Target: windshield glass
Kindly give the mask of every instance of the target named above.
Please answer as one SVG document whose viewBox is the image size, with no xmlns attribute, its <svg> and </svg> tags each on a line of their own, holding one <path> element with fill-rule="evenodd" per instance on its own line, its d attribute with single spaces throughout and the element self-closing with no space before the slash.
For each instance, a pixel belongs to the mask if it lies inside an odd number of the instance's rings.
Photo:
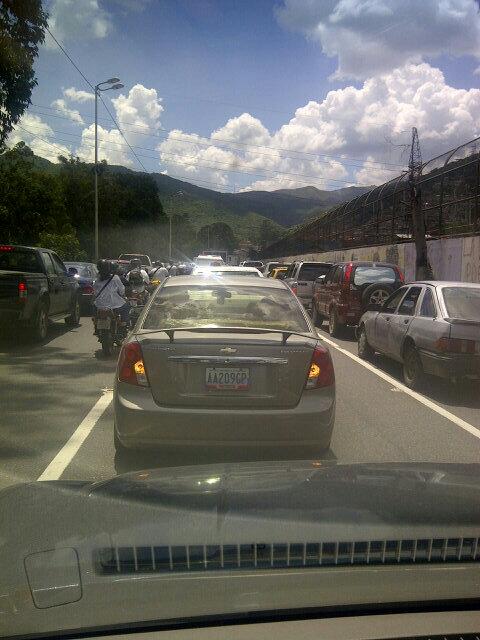
<svg viewBox="0 0 480 640">
<path fill-rule="evenodd" d="M 237 639 L 233 624 L 263 624 L 249 635 L 303 637 L 301 626 L 337 616 L 354 622 L 357 636 L 418 638 L 414 616 L 445 610 L 449 628 L 424 630 L 426 640 L 436 634 L 480 634 L 480 625 L 453 629 L 455 614 L 477 613 L 480 575 L 480 0 L 0 0 L 0 640 L 130 635 L 139 629 L 205 640 Z M 373 618 L 394 610 L 399 629 L 380 631 Z"/>
<path fill-rule="evenodd" d="M 257 287 L 249 288 L 248 286 L 212 284 L 207 286 L 172 286 L 166 287 L 156 295 L 142 325 L 142 329 L 166 329 L 176 327 L 205 327 L 209 326 L 230 327 L 252 327 L 278 329 L 285 329 L 307 333 L 309 329 L 294 297 L 289 291 Z"/>
<path fill-rule="evenodd" d="M 298 277 L 299 280 L 313 281 L 317 279 L 321 275 L 325 275 L 330 269 L 331 265 L 321 265 L 305 264 L 301 266 Z"/>
<path fill-rule="evenodd" d="M 22 272 L 20 271 L 39 273 L 41 269 L 36 253 L 34 251 L 12 248 L 14 249 L 0 249 L 0 269 L 3 270 L 15 271 Z"/>
<path fill-rule="evenodd" d="M 387 283 L 393 283 L 397 280 L 397 276 L 395 270 L 389 267 L 381 267 L 357 266 L 354 275 L 354 284 L 357 286 L 361 286 L 367 283 L 374 283 L 378 282 Z"/>
<path fill-rule="evenodd" d="M 149 257 L 145 255 L 127 254 L 121 254 L 119 258 L 119 260 L 126 260 L 130 261 L 133 259 L 140 259 L 142 265 L 149 265 L 150 263 Z"/>
<path fill-rule="evenodd" d="M 67 269 L 71 267 L 77 269 L 78 274 L 80 277 L 89 278 L 94 277 L 95 271 L 92 265 L 88 265 L 75 263 L 65 262 Z"/>
<path fill-rule="evenodd" d="M 470 287 L 443 287 L 442 292 L 448 316 L 457 319 L 468 320 L 480 322 L 480 287 L 476 288 Z"/>
</svg>

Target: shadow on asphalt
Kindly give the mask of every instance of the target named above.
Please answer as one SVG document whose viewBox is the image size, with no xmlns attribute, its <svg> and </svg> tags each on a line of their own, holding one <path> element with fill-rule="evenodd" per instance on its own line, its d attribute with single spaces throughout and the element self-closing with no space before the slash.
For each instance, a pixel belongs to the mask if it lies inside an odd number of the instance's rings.
<svg viewBox="0 0 480 640">
<path fill-rule="evenodd" d="M 14 364 L 16 376 L 33 376 L 45 379 L 64 376 L 73 380 L 99 373 L 114 373 L 118 354 L 117 350 L 109 357 L 103 356 L 101 349 L 89 352 L 80 352 L 73 348 L 62 347 L 52 343 L 55 339 L 67 333 L 74 335 L 78 332 L 80 327 L 70 327 L 57 323 L 51 325 L 47 339 L 42 343 L 34 343 L 11 331 L 8 335 L 3 334 L 0 338 L 0 364 Z M 29 405 L 36 400 L 32 397 L 29 401 Z"/>
<path fill-rule="evenodd" d="M 289 451 L 270 449 L 268 454 L 255 450 L 245 456 L 244 451 L 239 458 L 239 452 L 233 451 L 229 453 L 224 451 L 216 452 L 211 449 L 196 449 L 190 453 L 183 450 L 177 451 L 173 449 L 152 451 L 130 451 L 115 455 L 114 463 L 117 474 L 121 474 L 136 471 L 159 468 L 196 465 L 260 461 L 277 461 L 312 460 L 336 462 L 336 457 L 331 450 L 319 452 L 318 456 L 312 455 L 312 450 L 308 450 L 292 447 Z"/>
</svg>

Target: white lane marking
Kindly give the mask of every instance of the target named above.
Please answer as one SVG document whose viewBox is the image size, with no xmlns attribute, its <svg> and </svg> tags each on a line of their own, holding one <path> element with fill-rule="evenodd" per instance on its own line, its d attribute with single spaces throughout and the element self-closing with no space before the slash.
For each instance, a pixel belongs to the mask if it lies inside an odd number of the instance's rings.
<svg viewBox="0 0 480 640">
<path fill-rule="evenodd" d="M 58 480 L 80 448 L 83 443 L 110 403 L 113 396 L 112 390 L 103 394 L 94 405 L 69 439 L 38 478 L 37 481 Z"/>
<path fill-rule="evenodd" d="M 380 377 L 400 391 L 405 393 L 424 405 L 476 437 L 480 439 L 480 429 L 479 429 L 420 394 L 410 389 L 391 376 L 367 362 L 361 359 L 360 357 L 341 347 L 334 341 L 317 332 L 319 338 L 337 350 Z"/>
</svg>

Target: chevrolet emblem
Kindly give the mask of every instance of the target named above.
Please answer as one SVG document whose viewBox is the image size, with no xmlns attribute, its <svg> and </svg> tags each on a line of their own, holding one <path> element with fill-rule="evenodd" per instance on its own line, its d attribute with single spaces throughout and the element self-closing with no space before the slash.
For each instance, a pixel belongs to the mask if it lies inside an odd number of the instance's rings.
<svg viewBox="0 0 480 640">
<path fill-rule="evenodd" d="M 220 352 L 225 354 L 229 354 L 229 355 L 237 353 L 237 348 L 225 347 L 220 349 Z"/>
</svg>

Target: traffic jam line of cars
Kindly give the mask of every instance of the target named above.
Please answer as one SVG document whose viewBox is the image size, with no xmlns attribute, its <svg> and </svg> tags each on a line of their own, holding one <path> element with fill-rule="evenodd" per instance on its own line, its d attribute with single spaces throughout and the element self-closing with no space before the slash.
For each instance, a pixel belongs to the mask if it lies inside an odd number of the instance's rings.
<svg viewBox="0 0 480 640">
<path fill-rule="evenodd" d="M 332 263 L 296 261 L 290 264 L 247 262 L 238 267 L 225 265 L 220 256 L 198 256 L 192 274 L 157 280 L 145 305 L 139 307 L 134 324 L 120 349 L 114 388 L 114 442 L 117 453 L 155 446 L 229 448 L 238 450 L 303 447 L 309 456 L 329 448 L 335 416 L 335 376 L 330 352 L 316 329 L 327 319 L 330 336 L 339 337 L 349 326 L 356 328 L 359 357 L 371 361 L 376 351 L 402 364 L 405 387 L 420 390 L 427 374 L 451 379 L 480 378 L 480 284 L 419 281 L 405 285 L 402 272 L 395 264 L 367 262 Z M 81 309 L 91 305 L 96 266 L 90 263 L 63 263 L 55 252 L 41 248 L 0 245 L 0 316 L 4 324 L 27 327 L 39 341 L 45 339 L 49 321 L 63 319 L 72 326 L 79 323 Z M 133 258 L 139 258 L 154 279 L 159 268 L 147 255 L 123 254 L 117 263 L 121 266 Z"/>
</svg>

